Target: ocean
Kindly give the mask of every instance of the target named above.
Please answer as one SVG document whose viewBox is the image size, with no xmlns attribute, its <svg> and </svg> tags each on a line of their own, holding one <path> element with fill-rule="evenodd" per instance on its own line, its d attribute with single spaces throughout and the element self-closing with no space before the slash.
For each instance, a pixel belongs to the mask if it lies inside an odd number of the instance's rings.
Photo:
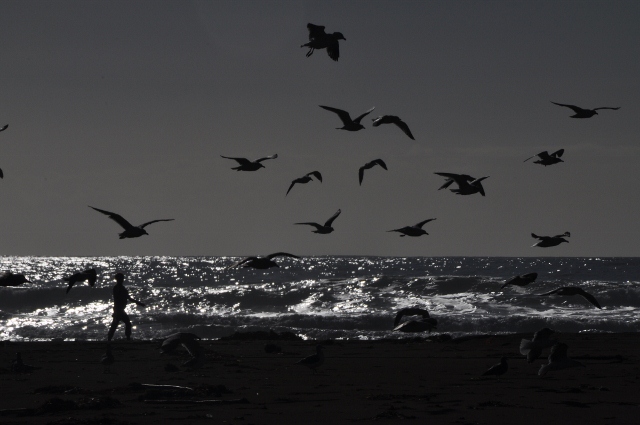
<svg viewBox="0 0 640 425">
<path fill-rule="evenodd" d="M 178 331 L 195 333 L 206 339 L 214 339 L 240 332 L 269 330 L 292 332 L 306 339 L 363 339 L 404 338 L 425 335 L 393 332 L 395 312 L 404 307 L 425 307 L 438 322 L 436 333 L 452 334 L 533 332 L 545 326 L 561 332 L 637 332 L 640 328 L 640 258 L 470 257 L 375 257 L 322 256 L 297 259 L 278 257 L 280 267 L 266 270 L 243 268 L 226 269 L 238 257 L 0 257 L 0 270 L 25 274 L 33 283 L 0 288 L 0 340 L 104 340 L 111 320 L 113 276 L 118 270 L 126 274 L 125 283 L 132 297 L 146 303 L 147 308 L 130 304 L 127 309 L 134 326 L 133 339 L 155 339 Z M 97 268 L 99 277 L 96 285 L 78 284 L 67 294 L 63 277 L 88 268 Z M 603 308 L 599 310 L 580 296 L 538 296 L 562 286 L 579 286 L 596 297 Z M 539 279 L 525 287 L 500 287 L 509 277 L 537 271 Z M 124 338 L 124 328 L 121 324 L 115 338 Z"/>
</svg>

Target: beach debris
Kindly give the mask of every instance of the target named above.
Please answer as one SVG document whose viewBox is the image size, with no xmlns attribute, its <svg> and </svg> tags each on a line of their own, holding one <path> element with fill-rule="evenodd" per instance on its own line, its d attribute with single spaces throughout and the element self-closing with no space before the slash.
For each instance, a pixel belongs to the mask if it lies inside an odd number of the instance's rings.
<svg viewBox="0 0 640 425">
<path fill-rule="evenodd" d="M 410 333 L 411 332 L 423 332 L 425 331 L 430 332 L 437 327 L 437 321 L 435 318 L 431 318 L 429 313 L 425 308 L 406 308 L 399 310 L 394 319 L 394 331 L 398 331 Z M 417 320 L 410 320 L 400 323 L 401 319 L 405 316 L 421 316 L 421 319 Z"/>
<path fill-rule="evenodd" d="M 550 102 L 554 104 L 560 106 L 567 107 L 571 109 L 575 112 L 575 115 L 571 116 L 571 118 L 589 118 L 593 116 L 598 114 L 597 110 L 607 109 L 614 110 L 619 110 L 621 107 L 600 107 L 592 109 L 586 109 L 573 105 L 557 103 L 552 101 Z"/>
<path fill-rule="evenodd" d="M 568 346 L 563 343 L 557 343 L 552 347 L 551 352 L 548 357 L 548 364 L 541 366 L 538 373 L 539 376 L 543 376 L 550 371 L 574 367 L 585 367 L 585 365 L 578 361 L 568 358 L 567 354 Z"/>
<path fill-rule="evenodd" d="M 322 345 L 318 344 L 316 347 L 316 354 L 311 355 L 304 358 L 296 362 L 296 364 L 303 365 L 312 369 L 315 373 L 317 368 L 323 364 L 325 358 Z"/>
<path fill-rule="evenodd" d="M 359 168 L 359 183 L 361 186 L 363 179 L 364 175 L 364 171 L 378 165 L 384 169 L 386 170 L 388 169 L 385 163 L 382 159 L 375 159 L 367 163 Z"/>
<path fill-rule="evenodd" d="M 316 230 L 311 231 L 314 233 L 323 234 L 327 234 L 333 232 L 334 228 L 332 226 L 333 221 L 341 214 L 341 210 L 338 208 L 337 212 L 322 225 L 314 222 L 307 222 L 293 223 L 299 225 L 309 225 L 315 227 Z"/>
<path fill-rule="evenodd" d="M 413 237 L 418 237 L 422 235 L 429 235 L 422 227 L 427 223 L 436 220 L 436 218 L 431 218 L 426 220 L 425 220 L 411 226 L 407 226 L 400 228 L 387 231 L 390 232 L 397 232 L 401 233 L 400 237 L 408 236 Z"/>
<path fill-rule="evenodd" d="M 544 151 L 528 158 L 522 162 L 526 162 L 537 155 L 540 159 L 533 162 L 539 164 L 546 166 L 555 164 L 561 162 L 565 162 L 560 158 L 563 154 L 565 149 L 561 149 L 550 154 L 546 151 Z"/>
<path fill-rule="evenodd" d="M 229 157 L 221 155 L 222 158 L 235 160 L 239 165 L 235 167 L 230 168 L 237 171 L 256 171 L 261 168 L 266 168 L 260 162 L 270 159 L 275 159 L 279 156 L 276 154 L 261 158 L 251 161 L 246 158 L 238 157 Z"/>
<path fill-rule="evenodd" d="M 339 57 L 339 40 L 346 40 L 341 32 L 334 32 L 329 34 L 325 33 L 325 26 L 315 25 L 308 22 L 307 27 L 309 34 L 309 42 L 300 46 L 303 47 L 308 47 L 311 49 L 307 52 L 306 57 L 310 57 L 313 53 L 315 49 L 322 49 L 326 48 L 328 56 L 334 61 L 338 61 Z"/>
<path fill-rule="evenodd" d="M 384 115 L 373 119 L 373 126 L 376 127 L 382 124 L 394 124 L 402 130 L 410 139 L 415 140 L 408 126 L 400 117 L 392 115 Z"/>
<path fill-rule="evenodd" d="M 562 287 L 543 294 L 538 294 L 541 296 L 556 295 L 569 296 L 578 295 L 583 297 L 592 304 L 599 309 L 603 308 L 601 306 L 594 296 L 588 293 L 579 287 Z"/>
<path fill-rule="evenodd" d="M 96 269 L 92 268 L 93 269 L 88 269 L 82 272 L 79 272 L 67 277 L 64 277 L 63 280 L 69 282 L 66 291 L 67 294 L 76 283 L 81 282 L 87 281 L 92 288 L 94 286 L 97 280 L 97 273 Z"/>
<path fill-rule="evenodd" d="M 550 335 L 554 335 L 555 331 L 546 327 L 534 333 L 532 340 L 522 339 L 519 347 L 520 353 L 526 357 L 528 363 L 531 363 L 540 356 L 541 353 L 544 348 L 551 347 L 559 341 L 550 339 Z"/>
<path fill-rule="evenodd" d="M 298 259 L 302 258 L 295 255 L 284 252 L 278 252 L 262 257 L 253 256 L 244 258 L 244 259 L 224 268 L 228 269 L 241 266 L 244 267 L 250 267 L 258 269 L 266 269 L 274 267 L 280 267 L 275 261 L 271 260 L 279 256 L 284 256 Z"/>
<path fill-rule="evenodd" d="M 352 120 L 349 113 L 343 110 L 327 106 L 319 105 L 323 109 L 336 113 L 342 122 L 344 126 L 336 129 L 340 129 L 350 131 L 357 131 L 365 128 L 360 122 L 365 116 L 372 112 L 375 108 L 374 106 L 366 112 L 360 115 Z"/>
<path fill-rule="evenodd" d="M 568 243 L 569 241 L 563 238 L 571 236 L 570 232 L 566 232 L 560 235 L 550 236 L 539 236 L 531 232 L 531 236 L 540 240 L 535 244 L 531 247 L 551 247 L 556 246 L 564 242 Z"/>
<path fill-rule="evenodd" d="M 133 238 L 143 236 L 148 234 L 144 228 L 150 224 L 162 221 L 172 221 L 175 219 L 159 219 L 150 221 L 137 226 L 133 226 L 125 219 L 121 215 L 89 206 L 91 208 L 101 213 L 107 215 L 111 219 L 121 226 L 125 231 L 119 234 L 119 239 L 129 238 Z"/>
<path fill-rule="evenodd" d="M 318 171 L 313 171 L 311 172 L 306 174 L 302 177 L 293 180 L 285 195 L 286 197 L 295 184 L 299 183 L 300 184 L 305 184 L 313 180 L 311 176 L 314 176 L 318 181 L 322 182 L 322 176 L 320 172 Z"/>
<path fill-rule="evenodd" d="M 181 365 L 193 369 L 203 366 L 205 355 L 204 350 L 198 342 L 201 338 L 192 333 L 179 332 L 168 336 L 163 341 L 160 348 L 162 354 L 172 352 L 179 346 L 184 347 L 191 357 Z"/>
<path fill-rule="evenodd" d="M 501 362 L 492 366 L 482 374 L 482 376 L 486 376 L 493 375 L 500 376 L 506 373 L 508 369 L 507 357 L 503 356 L 500 361 Z"/>
<path fill-rule="evenodd" d="M 24 283 L 33 283 L 27 279 L 23 274 L 15 274 L 9 271 L 0 273 L 0 287 L 18 286 Z"/>
<path fill-rule="evenodd" d="M 446 182 L 437 190 L 448 188 L 452 183 L 456 183 L 459 187 L 456 189 L 450 189 L 450 191 L 459 195 L 471 195 L 479 192 L 482 196 L 486 196 L 481 182 L 491 176 L 486 176 L 479 178 L 475 178 L 469 175 L 461 174 L 438 172 L 433 173 L 447 178 Z"/>
<path fill-rule="evenodd" d="M 516 276 L 505 282 L 501 287 L 502 290 L 509 285 L 521 286 L 525 286 L 533 282 L 537 279 L 538 274 L 534 272 L 526 274 Z"/>
<path fill-rule="evenodd" d="M 224 336 L 220 338 L 221 341 L 240 340 L 269 340 L 292 341 L 300 341 L 304 339 L 296 334 L 292 332 L 284 332 L 278 333 L 272 330 L 267 331 L 262 331 L 236 332 L 229 336 Z"/>
</svg>

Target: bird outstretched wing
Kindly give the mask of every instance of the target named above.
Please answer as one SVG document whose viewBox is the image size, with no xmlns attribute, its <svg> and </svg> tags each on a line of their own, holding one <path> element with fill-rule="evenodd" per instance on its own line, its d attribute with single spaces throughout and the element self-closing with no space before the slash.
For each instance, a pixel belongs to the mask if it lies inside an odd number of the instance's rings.
<svg viewBox="0 0 640 425">
<path fill-rule="evenodd" d="M 268 255 L 264 258 L 266 258 L 270 260 L 274 258 L 280 256 L 284 256 L 299 259 L 300 257 L 289 253 L 283 252 L 277 252 Z"/>
<path fill-rule="evenodd" d="M 422 228 L 424 225 L 425 224 L 431 221 L 436 220 L 436 218 L 431 218 L 420 222 L 416 224 L 415 225 L 414 227 Z"/>
<path fill-rule="evenodd" d="M 156 219 L 158 220 L 153 220 L 140 225 L 140 226 L 137 227 L 143 228 L 146 227 L 146 226 L 156 222 L 165 221 L 172 221 L 176 219 Z"/>
<path fill-rule="evenodd" d="M 336 213 L 329 219 L 326 221 L 324 226 L 326 227 L 330 227 L 335 219 L 341 214 L 341 210 L 339 208 Z"/>
<path fill-rule="evenodd" d="M 373 107 L 366 112 L 357 117 L 353 120 L 353 122 L 358 123 L 360 123 L 361 119 L 370 113 L 376 108 L 374 107 Z"/>
<path fill-rule="evenodd" d="M 135 227 L 132 225 L 125 219 L 120 215 L 112 212 L 110 212 L 103 210 L 90 206 L 89 207 L 101 213 L 106 215 L 111 219 L 117 223 L 126 230 Z"/>
<path fill-rule="evenodd" d="M 219 155 L 223 158 L 235 160 L 237 162 L 241 165 L 247 165 L 251 164 L 251 161 L 246 158 L 233 157 L 229 157 L 221 155 Z"/>
<path fill-rule="evenodd" d="M 346 111 L 328 106 L 318 105 L 322 108 L 329 111 L 336 113 L 339 117 L 345 126 L 346 125 L 350 124 L 354 121 L 351 120 L 350 114 Z"/>
<path fill-rule="evenodd" d="M 279 156 L 276 154 L 273 155 L 257 159 L 253 162 L 259 162 L 257 163 L 264 161 L 264 160 L 273 159 L 277 158 Z"/>
</svg>

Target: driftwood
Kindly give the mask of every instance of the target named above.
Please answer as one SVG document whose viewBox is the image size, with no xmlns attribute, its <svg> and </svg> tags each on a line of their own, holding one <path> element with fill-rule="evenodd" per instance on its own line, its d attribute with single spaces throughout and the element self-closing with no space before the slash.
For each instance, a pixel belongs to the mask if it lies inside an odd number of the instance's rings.
<svg viewBox="0 0 640 425">
<path fill-rule="evenodd" d="M 247 404 L 250 402 L 245 398 L 240 399 L 226 400 L 144 400 L 145 403 L 152 404 L 202 404 L 213 405 L 220 404 L 218 405 L 235 404 Z"/>
</svg>

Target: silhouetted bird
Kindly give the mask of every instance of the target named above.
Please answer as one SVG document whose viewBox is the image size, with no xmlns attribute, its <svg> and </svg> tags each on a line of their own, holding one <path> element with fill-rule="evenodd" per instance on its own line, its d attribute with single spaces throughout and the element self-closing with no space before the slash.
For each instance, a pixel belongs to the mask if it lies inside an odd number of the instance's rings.
<svg viewBox="0 0 640 425">
<path fill-rule="evenodd" d="M 6 124 L 0 128 L 0 131 L 3 131 L 7 129 L 8 128 L 8 124 Z"/>
<path fill-rule="evenodd" d="M 512 278 L 504 283 L 501 287 L 502 289 L 509 285 L 521 286 L 525 286 L 533 282 L 537 279 L 538 274 L 534 272 L 533 273 L 529 273 L 521 276 L 519 275 Z"/>
<path fill-rule="evenodd" d="M 161 343 L 160 350 L 162 354 L 173 352 L 178 346 L 183 346 L 189 352 L 189 347 L 193 345 L 193 341 L 197 341 L 201 339 L 200 337 L 192 333 L 179 332 L 166 336 Z"/>
<path fill-rule="evenodd" d="M 422 229 L 423 225 L 431 221 L 436 220 L 436 218 L 431 218 L 420 222 L 412 226 L 407 226 L 400 228 L 387 231 L 390 232 L 397 232 L 401 233 L 400 237 L 409 236 L 414 237 L 418 237 L 422 235 L 429 235 L 426 231 Z"/>
<path fill-rule="evenodd" d="M 546 166 L 555 164 L 561 162 L 565 162 L 560 158 L 563 154 L 565 149 L 561 149 L 550 154 L 546 150 L 536 155 L 527 158 L 524 162 L 528 161 L 528 160 L 537 156 L 541 159 L 534 161 L 534 163 L 540 164 Z"/>
<path fill-rule="evenodd" d="M 600 309 L 602 308 L 594 296 L 588 293 L 579 287 L 561 287 L 550 292 L 538 295 L 543 296 L 554 295 L 569 296 L 578 295 L 584 297 L 588 301 L 595 306 Z"/>
<path fill-rule="evenodd" d="M 535 332 L 532 340 L 522 339 L 519 348 L 521 354 L 527 357 L 527 362 L 531 363 L 540 356 L 541 353 L 544 348 L 550 347 L 557 343 L 557 340 L 551 340 L 550 336 L 556 332 L 546 327 L 536 332 Z"/>
<path fill-rule="evenodd" d="M 359 182 L 361 186 L 364 174 L 364 171 L 373 167 L 377 165 L 378 165 L 387 171 L 387 167 L 385 163 L 382 159 L 376 159 L 367 163 L 359 168 Z"/>
<path fill-rule="evenodd" d="M 543 376 L 548 372 L 554 370 L 559 370 L 574 367 L 584 367 L 584 365 L 578 361 L 568 358 L 567 354 L 568 346 L 563 343 L 557 343 L 552 347 L 550 355 L 548 357 L 548 364 L 542 365 L 538 373 L 539 376 Z"/>
<path fill-rule="evenodd" d="M 336 113 L 339 117 L 343 123 L 343 127 L 336 129 L 341 129 L 349 131 L 356 131 L 366 128 L 360 123 L 361 119 L 373 111 L 375 107 L 371 108 L 371 109 L 352 120 L 348 112 L 343 110 L 327 106 L 319 105 L 323 109 Z"/>
<path fill-rule="evenodd" d="M 108 374 L 106 373 L 110 373 L 110 368 L 113 363 L 114 363 L 115 359 L 112 353 L 111 346 L 109 343 L 106 348 L 106 352 L 105 353 L 101 358 L 100 362 L 104 366 L 104 370 L 103 373 Z"/>
<path fill-rule="evenodd" d="M 24 283 L 33 283 L 27 279 L 23 274 L 15 274 L 9 271 L 0 273 L 0 287 L 18 286 Z"/>
<path fill-rule="evenodd" d="M 481 183 L 484 179 L 488 178 L 489 176 L 482 177 L 477 179 L 468 175 L 450 173 L 436 172 L 436 174 L 447 178 L 446 182 L 437 190 L 448 188 L 454 182 L 458 185 L 458 189 L 451 189 L 449 190 L 459 195 L 469 195 L 479 193 L 483 196 L 485 196 L 484 188 Z"/>
<path fill-rule="evenodd" d="M 255 171 L 261 168 L 266 168 L 261 163 L 262 161 L 270 159 L 275 159 L 279 155 L 275 154 L 270 156 L 257 159 L 255 161 L 251 161 L 245 158 L 233 157 L 229 157 L 221 155 L 222 158 L 235 160 L 240 166 L 230 168 L 237 171 Z"/>
<path fill-rule="evenodd" d="M 394 124 L 400 128 L 407 136 L 413 140 L 415 140 L 407 124 L 403 121 L 398 116 L 388 115 L 384 115 L 373 119 L 373 126 L 376 127 L 382 124 Z"/>
<path fill-rule="evenodd" d="M 563 238 L 566 237 L 571 237 L 570 232 L 566 232 L 560 235 L 550 236 L 539 236 L 531 232 L 532 237 L 540 240 L 535 244 L 531 246 L 535 247 L 551 247 L 556 246 L 564 242 L 568 243 L 569 241 Z"/>
<path fill-rule="evenodd" d="M 294 223 L 297 225 L 308 225 L 312 226 L 316 228 L 316 230 L 313 230 L 313 233 L 323 234 L 327 234 L 333 232 L 334 230 L 332 226 L 333 221 L 341 214 L 340 208 L 335 214 L 322 225 L 314 222 L 310 222 Z"/>
<path fill-rule="evenodd" d="M 258 269 L 266 269 L 274 267 L 278 267 L 280 266 L 271 259 L 280 256 L 285 256 L 298 259 L 301 258 L 295 255 L 283 252 L 278 252 L 262 257 L 255 257 L 257 256 L 248 257 L 229 266 L 225 268 L 227 269 L 241 266 L 246 267 L 250 267 Z"/>
<path fill-rule="evenodd" d="M 318 344 L 316 347 L 316 354 L 311 355 L 300 360 L 296 364 L 304 365 L 316 372 L 316 368 L 324 363 L 324 359 L 323 346 Z"/>
<path fill-rule="evenodd" d="M 342 33 L 336 32 L 329 34 L 325 33 L 325 27 L 308 23 L 307 27 L 309 31 L 309 42 L 302 45 L 301 47 L 308 47 L 311 49 L 307 52 L 306 57 L 310 57 L 315 49 L 322 49 L 326 48 L 329 57 L 335 61 L 338 61 L 339 57 L 339 40 L 346 40 Z"/>
<path fill-rule="evenodd" d="M 586 109 L 573 105 L 563 104 L 557 103 L 552 101 L 553 104 L 560 106 L 567 107 L 571 109 L 575 112 L 575 115 L 571 116 L 571 118 L 589 118 L 597 114 L 596 110 L 606 109 L 617 110 L 621 107 L 602 107 L 591 109 Z"/>
<path fill-rule="evenodd" d="M 20 352 L 17 352 L 14 360 L 12 361 L 10 369 L 16 373 L 30 373 L 36 370 L 41 369 L 41 367 L 31 366 L 33 365 L 28 365 L 24 363 Z"/>
<path fill-rule="evenodd" d="M 119 239 L 129 238 L 133 238 L 143 236 L 148 234 L 144 228 L 149 225 L 153 223 L 164 221 L 172 221 L 175 219 L 160 219 L 147 222 L 138 226 L 131 225 L 128 221 L 118 214 L 110 212 L 93 207 L 89 206 L 91 208 L 101 213 L 107 215 L 111 219 L 120 225 L 125 231 L 119 234 Z"/>
<path fill-rule="evenodd" d="M 429 332 L 437 327 L 437 321 L 435 318 L 431 318 L 428 311 L 422 308 L 404 308 L 397 312 L 394 321 L 394 331 L 409 332 L 422 332 L 427 331 Z M 400 323 L 401 319 L 405 316 L 422 316 L 421 320 L 410 320 Z"/>
<path fill-rule="evenodd" d="M 308 173 L 304 176 L 293 180 L 285 196 L 289 195 L 288 194 L 295 184 L 299 183 L 301 184 L 305 184 L 313 180 L 311 176 L 317 177 L 315 178 L 322 182 L 322 176 L 320 172 L 318 171 L 313 171 L 309 173 Z"/>
<path fill-rule="evenodd" d="M 508 369 L 507 357 L 502 357 L 500 361 L 500 363 L 494 365 L 487 370 L 481 375 L 483 376 L 494 375 L 498 376 L 502 375 L 506 373 Z"/>
<path fill-rule="evenodd" d="M 3 173 L 1 169 L 0 170 L 0 178 L 3 178 Z"/>
<path fill-rule="evenodd" d="M 62 279 L 69 282 L 66 292 L 67 294 L 75 284 L 79 282 L 87 281 L 92 288 L 94 286 L 97 280 L 97 274 L 96 270 L 92 268 L 84 271 L 76 273 L 68 277 L 65 277 Z"/>
</svg>

